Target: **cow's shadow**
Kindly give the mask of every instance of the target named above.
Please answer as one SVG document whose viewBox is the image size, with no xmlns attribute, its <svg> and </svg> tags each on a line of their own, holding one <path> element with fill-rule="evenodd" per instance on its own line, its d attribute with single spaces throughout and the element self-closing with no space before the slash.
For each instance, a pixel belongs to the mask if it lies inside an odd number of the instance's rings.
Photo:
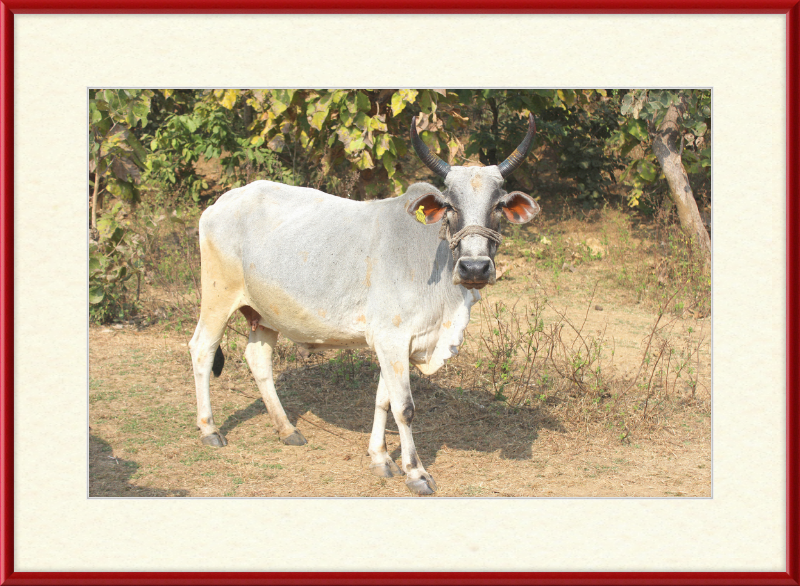
<svg viewBox="0 0 800 586">
<path fill-rule="evenodd" d="M 413 426 L 416 449 L 426 465 L 432 464 L 443 447 L 467 451 L 496 452 L 503 458 L 520 460 L 529 459 L 540 429 L 564 432 L 561 423 L 538 406 L 509 408 L 486 392 L 455 387 L 438 377 L 428 377 L 414 373 L 411 382 L 416 409 Z M 367 361 L 359 366 L 345 364 L 313 358 L 304 366 L 284 369 L 276 382 L 279 397 L 291 421 L 301 429 L 317 430 L 300 416 L 310 413 L 322 420 L 324 427 L 331 426 L 369 435 L 372 428 L 379 367 L 375 361 Z M 223 422 L 220 430 L 224 436 L 243 422 L 257 416 L 266 416 L 266 410 L 260 398 L 234 413 Z M 387 423 L 387 442 L 396 461 L 400 457 L 399 440 L 396 425 L 390 413 Z M 366 454 L 368 437 L 364 437 L 363 447 Z M 253 391 L 257 392 L 255 382 L 250 378 Z"/>
<path fill-rule="evenodd" d="M 111 444 L 90 432 L 89 439 L 89 497 L 184 497 L 188 495 L 188 491 L 183 489 L 163 489 L 139 486 L 131 482 L 132 476 L 136 473 L 140 466 L 137 462 L 130 460 L 125 460 L 114 456 Z"/>
</svg>

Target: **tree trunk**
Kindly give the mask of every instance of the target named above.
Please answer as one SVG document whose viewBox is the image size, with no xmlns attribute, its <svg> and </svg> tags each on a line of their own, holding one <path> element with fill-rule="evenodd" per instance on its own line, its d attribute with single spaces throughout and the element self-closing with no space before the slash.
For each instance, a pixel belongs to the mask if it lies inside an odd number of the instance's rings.
<svg viewBox="0 0 800 586">
<path fill-rule="evenodd" d="M 706 264 L 710 267 L 711 253 L 711 244 L 709 235 L 704 226 L 685 170 L 682 163 L 681 154 L 675 146 L 679 135 L 678 119 L 681 113 L 676 105 L 671 105 L 667 111 L 665 118 L 656 133 L 653 146 L 654 153 L 668 181 L 671 198 L 676 205 L 682 228 L 700 247 L 704 254 Z"/>
</svg>

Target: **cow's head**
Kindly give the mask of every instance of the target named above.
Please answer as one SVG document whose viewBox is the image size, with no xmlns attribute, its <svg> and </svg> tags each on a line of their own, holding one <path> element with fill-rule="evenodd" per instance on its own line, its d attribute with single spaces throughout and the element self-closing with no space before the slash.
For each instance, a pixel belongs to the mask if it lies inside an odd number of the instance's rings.
<svg viewBox="0 0 800 586">
<path fill-rule="evenodd" d="M 500 241 L 498 230 L 501 216 L 513 223 L 521 224 L 530 221 L 540 210 L 538 204 L 527 195 L 520 192 L 509 193 L 502 189 L 503 182 L 520 164 L 530 149 L 535 133 L 535 123 L 531 114 L 527 134 L 517 149 L 504 161 L 498 165 L 487 167 L 469 167 L 451 166 L 431 152 L 417 134 L 416 119 L 412 120 L 411 129 L 412 143 L 417 154 L 428 167 L 444 179 L 446 189 L 442 192 L 435 191 L 413 198 L 407 209 L 409 214 L 424 218 L 425 224 L 445 221 L 441 234 L 450 244 L 454 260 L 453 283 L 472 289 L 495 283 L 496 277 L 493 259 Z"/>
</svg>

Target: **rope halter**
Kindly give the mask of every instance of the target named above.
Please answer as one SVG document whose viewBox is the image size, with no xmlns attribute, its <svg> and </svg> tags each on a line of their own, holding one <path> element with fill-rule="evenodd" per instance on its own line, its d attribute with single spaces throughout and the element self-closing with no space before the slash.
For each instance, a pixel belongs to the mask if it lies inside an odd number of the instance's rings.
<svg viewBox="0 0 800 586">
<path fill-rule="evenodd" d="M 500 233 L 489 228 L 479 225 L 468 225 L 454 234 L 451 234 L 450 226 L 447 215 L 445 214 L 439 234 L 439 238 L 448 241 L 450 250 L 454 260 L 456 260 L 455 253 L 455 249 L 463 238 L 470 235 L 480 235 L 496 243 L 498 247 L 501 243 L 503 238 Z"/>
</svg>

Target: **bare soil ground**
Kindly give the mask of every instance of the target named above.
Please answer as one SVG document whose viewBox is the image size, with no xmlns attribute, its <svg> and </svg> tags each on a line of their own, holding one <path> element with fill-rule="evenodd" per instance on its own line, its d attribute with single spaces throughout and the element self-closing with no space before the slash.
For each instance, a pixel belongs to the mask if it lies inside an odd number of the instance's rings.
<svg viewBox="0 0 800 586">
<path fill-rule="evenodd" d="M 474 361 L 481 351 L 481 333 L 490 325 L 486 310 L 499 300 L 520 311 L 538 297 L 549 299 L 542 317 L 547 324 L 564 312 L 587 335 L 604 335 L 603 366 L 608 377 L 622 383 L 634 379 L 657 314 L 652 304 L 638 303 L 635 294 L 608 284 L 602 261 L 587 262 L 554 275 L 529 257 L 500 253 L 496 263 L 507 270 L 496 286 L 483 290 L 488 302 L 481 311 L 474 307 L 466 344 L 460 355 L 434 376 L 412 375 L 415 404 L 414 436 L 421 459 L 438 484 L 440 497 L 705 497 L 711 496 L 710 318 L 695 314 L 664 316 L 670 338 L 697 348 L 695 384 L 691 389 L 679 380 L 663 394 L 671 405 L 647 424 L 620 429 L 593 417 L 577 402 L 550 400 L 510 406 L 476 383 Z M 195 393 L 187 345 L 194 323 L 177 328 L 158 325 L 146 327 L 90 327 L 90 497 L 246 497 L 411 496 L 401 478 L 381 479 L 369 474 L 367 450 L 379 368 L 371 352 L 329 352 L 301 360 L 287 341 L 281 341 L 275 365 L 277 389 L 287 413 L 310 442 L 301 448 L 282 445 L 274 431 L 252 378 L 240 355 L 245 340 L 231 330 L 226 343 L 226 365 L 221 377 L 212 381 L 212 402 L 215 418 L 230 443 L 222 450 L 202 445 L 195 424 Z M 392 456 L 399 461 L 399 439 L 390 416 L 387 443 Z M 586 234 L 574 232 L 575 240 L 585 240 Z M 638 414 L 622 413 L 633 423 Z"/>
</svg>

